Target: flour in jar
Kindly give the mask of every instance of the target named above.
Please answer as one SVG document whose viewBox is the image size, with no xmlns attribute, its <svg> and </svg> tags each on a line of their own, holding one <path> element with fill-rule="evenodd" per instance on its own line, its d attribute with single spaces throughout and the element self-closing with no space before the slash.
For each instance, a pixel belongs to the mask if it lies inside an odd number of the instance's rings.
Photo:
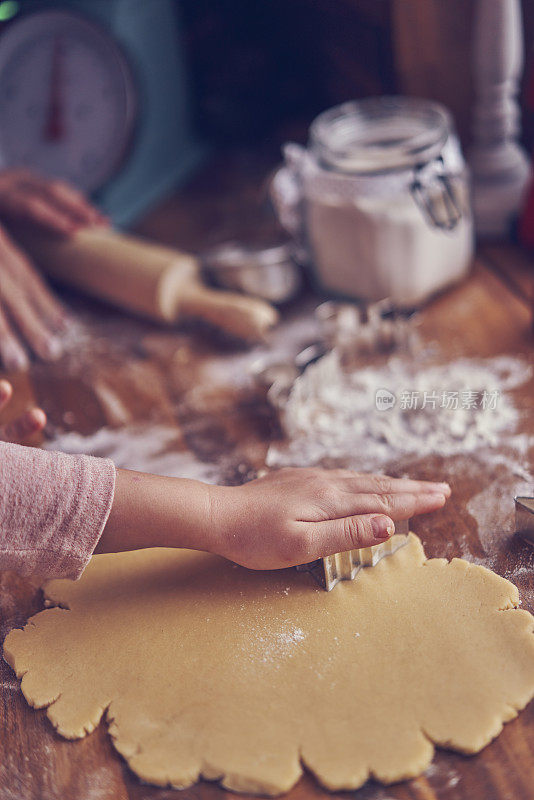
<svg viewBox="0 0 534 800">
<path fill-rule="evenodd" d="M 473 251 L 473 226 L 465 164 L 450 114 L 444 107 L 426 100 L 404 97 L 380 97 L 345 103 L 320 114 L 311 124 L 308 148 L 290 142 L 283 148 L 285 164 L 274 176 L 271 188 L 272 198 L 281 223 L 296 240 L 302 257 L 310 263 L 321 287 L 332 293 L 357 300 L 376 301 L 387 298 L 398 307 L 414 308 L 440 289 L 464 277 L 469 268 Z"/>
<path fill-rule="evenodd" d="M 467 273 L 472 253 L 472 227 L 470 218 L 465 216 L 451 232 L 429 224 L 411 197 L 397 194 L 392 196 L 362 196 L 344 199 L 319 196 L 308 196 L 307 213 L 308 241 L 316 271 L 322 283 L 331 291 L 376 301 L 386 297 L 391 298 L 400 308 L 418 305 L 436 291 L 461 279 Z"/>
</svg>

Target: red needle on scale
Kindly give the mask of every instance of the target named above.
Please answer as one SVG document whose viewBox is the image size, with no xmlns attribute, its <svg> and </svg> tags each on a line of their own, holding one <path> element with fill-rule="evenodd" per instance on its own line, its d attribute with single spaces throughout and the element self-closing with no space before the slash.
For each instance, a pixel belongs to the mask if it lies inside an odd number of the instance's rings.
<svg viewBox="0 0 534 800">
<path fill-rule="evenodd" d="M 64 134 L 62 93 L 63 56 L 61 39 L 57 38 L 54 43 L 52 58 L 50 86 L 47 115 L 44 131 L 44 139 L 51 142 L 56 142 L 63 138 Z"/>
</svg>

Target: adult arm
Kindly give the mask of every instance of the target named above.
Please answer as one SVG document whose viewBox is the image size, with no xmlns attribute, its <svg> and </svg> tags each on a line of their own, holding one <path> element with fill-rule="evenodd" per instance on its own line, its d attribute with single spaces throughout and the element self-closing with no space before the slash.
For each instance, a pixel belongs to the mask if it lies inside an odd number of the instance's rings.
<svg viewBox="0 0 534 800">
<path fill-rule="evenodd" d="M 7 229 L 0 225 L 0 361 L 7 370 L 19 370 L 28 368 L 30 353 L 44 360 L 53 360 L 62 354 L 62 334 L 68 321 L 68 315 L 28 257 L 12 238 Z M 8 225 L 34 227 L 62 237 L 68 237 L 84 226 L 107 224 L 107 220 L 76 189 L 61 181 L 49 179 L 24 169 L 11 169 L 0 172 L 0 219 Z"/>
</svg>

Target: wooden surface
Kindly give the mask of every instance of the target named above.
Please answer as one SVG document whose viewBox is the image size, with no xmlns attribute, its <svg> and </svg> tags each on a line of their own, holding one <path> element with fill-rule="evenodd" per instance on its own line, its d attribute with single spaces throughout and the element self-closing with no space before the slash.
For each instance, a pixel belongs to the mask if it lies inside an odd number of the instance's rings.
<svg viewBox="0 0 534 800">
<path fill-rule="evenodd" d="M 49 436 L 59 428 L 89 435 L 105 425 L 117 428 L 141 422 L 161 423 L 176 429 L 175 449 L 191 451 L 199 461 L 217 463 L 226 482 L 241 482 L 262 466 L 269 441 L 281 435 L 275 417 L 251 383 L 234 377 L 246 352 L 201 327 L 171 331 L 127 318 L 102 306 L 72 297 L 70 301 L 93 332 L 93 338 L 54 365 L 34 365 L 29 375 L 15 377 L 19 407 L 37 399 L 50 418 Z M 206 782 L 180 793 L 142 785 L 113 750 L 103 723 L 86 739 L 69 743 L 55 734 L 43 711 L 30 710 L 8 665 L 0 663 L 0 800 L 123 800 L 217 800 L 229 794 Z M 534 273 L 533 260 L 509 247 L 483 247 L 469 281 L 436 299 L 421 313 L 419 331 L 426 342 L 436 341 L 447 358 L 519 352 L 534 362 L 531 328 L 531 301 Z M 513 505 L 504 471 L 481 464 L 470 470 L 454 459 L 432 458 L 412 463 L 413 476 L 451 479 L 453 495 L 444 512 L 414 520 L 413 528 L 421 537 L 429 556 L 489 558 L 495 570 L 518 583 L 524 607 L 534 611 L 534 550 L 509 532 Z M 258 187 L 273 162 L 271 156 L 234 155 L 221 157 L 185 191 L 174 197 L 146 219 L 140 230 L 161 240 L 196 250 L 232 235 L 263 239 L 274 229 Z M 385 788 L 372 783 L 350 795 L 362 800 L 526 800 L 534 797 L 534 707 L 532 703 L 516 720 L 506 725 L 501 735 L 480 754 L 471 758 L 439 750 L 429 771 L 417 779 Z M 12 574 L 0 575 L 1 636 L 42 608 L 41 592 Z M 482 532 L 466 505 L 488 486 L 501 488 L 505 526 L 499 516 Z M 533 430 L 532 381 L 514 393 L 515 402 L 524 413 L 524 430 Z M 306 775 L 288 796 L 292 800 L 330 796 Z M 316 301 L 309 296 L 285 309 L 286 320 L 304 318 Z"/>
<path fill-rule="evenodd" d="M 428 98 L 441 102 L 451 111 L 465 151 L 471 143 L 472 132 L 474 89 L 473 56 L 474 13 L 477 3 L 460 0 L 391 0 L 391 31 L 397 89 L 399 93 Z M 534 4 L 529 0 L 521 0 L 526 61 L 527 67 L 533 62 L 529 51 L 534 35 Z M 526 141 L 531 142 L 533 121 L 524 104 L 525 87 L 528 77 L 528 68 L 520 79 L 519 101 L 523 106 L 522 125 L 526 135 Z M 495 65 L 500 63 L 496 53 L 492 50 Z"/>
</svg>

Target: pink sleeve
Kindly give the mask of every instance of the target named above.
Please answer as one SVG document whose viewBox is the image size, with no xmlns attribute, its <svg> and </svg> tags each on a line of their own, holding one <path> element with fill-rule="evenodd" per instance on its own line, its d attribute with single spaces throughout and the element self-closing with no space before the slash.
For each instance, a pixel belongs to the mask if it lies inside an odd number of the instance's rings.
<svg viewBox="0 0 534 800">
<path fill-rule="evenodd" d="M 87 564 L 105 526 L 112 504 L 115 482 L 115 466 L 110 460 L 51 452 L 0 441 L 0 570 L 12 570 L 26 576 L 33 574 L 49 578 L 78 578 Z"/>
</svg>

